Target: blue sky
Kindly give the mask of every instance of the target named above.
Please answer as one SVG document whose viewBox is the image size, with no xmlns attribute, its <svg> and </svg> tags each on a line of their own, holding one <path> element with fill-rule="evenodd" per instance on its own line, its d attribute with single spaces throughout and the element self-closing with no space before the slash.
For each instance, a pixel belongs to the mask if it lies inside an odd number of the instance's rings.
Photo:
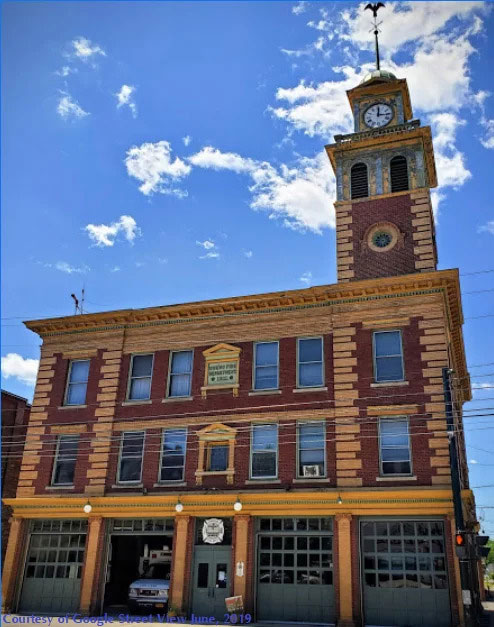
<svg viewBox="0 0 494 627">
<path fill-rule="evenodd" d="M 86 289 L 86 311 L 157 305 L 330 283 L 335 282 L 334 177 L 322 147 L 337 133 L 351 131 L 351 117 L 345 94 L 374 65 L 369 15 L 357 3 L 331 2 L 3 2 L 2 7 L 2 285 L 2 387 L 31 398 L 37 364 L 39 339 L 20 324 L 23 319 L 72 314 L 71 293 Z M 462 277 L 466 350 L 476 394 L 466 424 L 472 486 L 494 483 L 494 427 L 489 426 L 494 402 L 494 272 L 470 274 L 493 269 L 494 219 L 492 184 L 494 146 L 493 43 L 486 36 L 494 27 L 493 7 L 481 2 L 391 2 L 382 12 L 382 66 L 408 79 L 415 117 L 432 126 L 440 187 L 435 192 L 440 268 L 459 267 Z M 494 506 L 494 490 L 477 490 L 477 503 Z M 494 536 L 494 510 L 478 510 L 486 518 L 485 529 Z"/>
</svg>

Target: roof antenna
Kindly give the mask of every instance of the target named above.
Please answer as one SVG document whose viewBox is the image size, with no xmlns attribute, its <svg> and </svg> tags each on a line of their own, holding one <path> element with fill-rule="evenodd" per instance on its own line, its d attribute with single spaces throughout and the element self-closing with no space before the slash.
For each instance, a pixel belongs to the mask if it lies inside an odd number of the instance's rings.
<svg viewBox="0 0 494 627">
<path fill-rule="evenodd" d="M 380 8 L 386 6 L 381 2 L 373 4 L 370 3 L 365 6 L 364 10 L 370 9 L 373 13 L 374 21 L 373 25 L 375 40 L 376 64 L 377 70 L 380 70 L 380 60 L 378 39 L 379 29 L 378 27 L 383 23 L 381 22 L 377 23 L 377 13 Z"/>
<path fill-rule="evenodd" d="M 71 298 L 73 299 L 75 306 L 74 316 L 75 315 L 84 313 L 83 308 L 85 296 L 85 289 L 83 286 L 81 295 L 81 299 L 79 302 L 79 300 L 74 293 L 71 294 Z"/>
</svg>

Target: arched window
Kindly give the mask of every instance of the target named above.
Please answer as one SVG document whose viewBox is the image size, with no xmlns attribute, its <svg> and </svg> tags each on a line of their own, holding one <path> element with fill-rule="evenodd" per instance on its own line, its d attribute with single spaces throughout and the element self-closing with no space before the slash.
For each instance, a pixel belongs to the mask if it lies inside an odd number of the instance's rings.
<svg viewBox="0 0 494 627">
<path fill-rule="evenodd" d="M 394 192 L 409 190 L 407 159 L 403 156 L 396 156 L 391 159 L 390 164 L 391 191 Z"/>
<path fill-rule="evenodd" d="M 367 164 L 360 162 L 352 166 L 351 171 L 351 199 L 361 198 L 369 196 L 368 189 L 368 179 Z"/>
</svg>

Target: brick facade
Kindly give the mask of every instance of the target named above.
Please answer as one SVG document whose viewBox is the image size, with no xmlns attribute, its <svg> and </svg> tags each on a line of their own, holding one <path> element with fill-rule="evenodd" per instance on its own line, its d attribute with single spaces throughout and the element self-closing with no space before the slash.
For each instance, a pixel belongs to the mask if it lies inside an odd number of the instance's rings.
<svg viewBox="0 0 494 627">
<path fill-rule="evenodd" d="M 30 406 L 27 400 L 4 390 L 1 391 L 2 444 L 1 480 L 2 490 L 2 499 L 15 497 L 21 464 L 22 447 L 29 418 Z M 10 526 L 9 520 L 13 510 L 2 503 L 2 542 L 1 546 L 2 556 L 2 569 L 5 556 Z"/>
</svg>

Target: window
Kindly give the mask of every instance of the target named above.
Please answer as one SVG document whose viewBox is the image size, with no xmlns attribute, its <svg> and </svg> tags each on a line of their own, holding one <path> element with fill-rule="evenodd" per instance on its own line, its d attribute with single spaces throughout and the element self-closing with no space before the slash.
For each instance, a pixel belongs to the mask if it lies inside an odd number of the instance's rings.
<svg viewBox="0 0 494 627">
<path fill-rule="evenodd" d="M 404 372 L 401 331 L 383 331 L 374 333 L 374 373 L 376 382 L 385 382 L 400 381 L 404 380 Z"/>
<path fill-rule="evenodd" d="M 277 459 L 278 437 L 278 425 L 253 425 L 252 430 L 251 474 L 251 478 L 275 478 L 277 475 Z"/>
<path fill-rule="evenodd" d="M 153 362 L 153 354 L 146 355 L 133 355 L 131 361 L 129 386 L 128 395 L 128 400 L 145 400 L 150 399 Z"/>
<path fill-rule="evenodd" d="M 313 422 L 311 423 L 302 423 L 298 425 L 298 476 L 306 478 L 325 477 L 325 426 L 324 422 Z"/>
<path fill-rule="evenodd" d="M 404 191 L 409 189 L 407 161 L 404 156 L 396 156 L 391 159 L 390 164 L 390 169 L 391 191 L 392 192 Z"/>
<path fill-rule="evenodd" d="M 170 369 L 168 391 L 168 397 L 185 397 L 190 396 L 191 390 L 192 360 L 193 352 L 190 350 L 186 351 L 171 352 L 170 363 Z"/>
<path fill-rule="evenodd" d="M 411 475 L 411 456 L 408 418 L 381 418 L 379 422 L 381 475 Z"/>
<path fill-rule="evenodd" d="M 263 342 L 254 344 L 254 390 L 274 389 L 278 389 L 278 342 Z"/>
<path fill-rule="evenodd" d="M 297 387 L 319 387 L 323 385 L 324 376 L 323 375 L 323 342 L 322 338 L 298 338 L 298 358 Z"/>
<path fill-rule="evenodd" d="M 86 400 L 86 395 L 90 360 L 73 360 L 75 361 L 70 361 L 65 400 L 65 405 L 84 405 Z"/>
<path fill-rule="evenodd" d="M 226 471 L 228 467 L 228 460 L 229 448 L 228 444 L 215 444 L 211 443 L 208 447 L 208 471 Z"/>
<path fill-rule="evenodd" d="M 118 482 L 124 483 L 127 482 L 140 482 L 142 474 L 142 463 L 145 431 L 123 432 L 122 437 L 118 474 Z"/>
<path fill-rule="evenodd" d="M 184 481 L 184 474 L 187 434 L 186 429 L 167 429 L 163 431 L 162 451 L 160 477 L 160 481 Z"/>
<path fill-rule="evenodd" d="M 76 462 L 79 436 L 75 435 L 61 435 L 58 439 L 52 478 L 52 485 L 73 485 L 74 481 L 75 468 Z"/>
<path fill-rule="evenodd" d="M 366 164 L 361 162 L 352 166 L 351 171 L 351 199 L 355 199 L 364 197 L 368 197 L 368 173 Z"/>
</svg>

